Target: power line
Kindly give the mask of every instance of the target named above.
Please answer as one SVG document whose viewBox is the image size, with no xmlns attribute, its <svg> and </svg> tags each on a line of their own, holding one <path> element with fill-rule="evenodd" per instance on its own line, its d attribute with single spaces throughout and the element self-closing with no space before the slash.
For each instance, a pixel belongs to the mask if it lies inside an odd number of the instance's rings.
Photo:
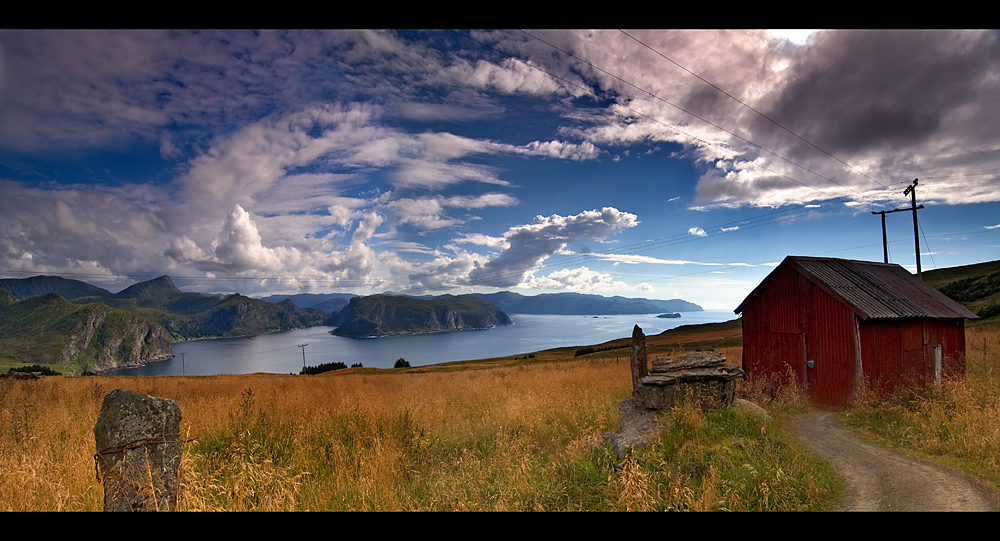
<svg viewBox="0 0 1000 541">
<path fill-rule="evenodd" d="M 1000 177 L 1000 172 L 991 172 L 989 173 L 975 173 L 961 174 L 942 176 L 923 176 L 927 180 L 948 179 L 951 178 L 961 178 L 975 176 L 996 176 Z"/>
<path fill-rule="evenodd" d="M 797 164 L 731 132 L 699 116 L 662 99 L 654 94 L 599 67 L 522 30 L 524 34 L 598 70 L 610 76 L 709 124 L 798 167 L 828 181 L 851 191 L 864 199 L 865 196 L 855 190 Z M 457 35 L 476 43 L 485 48 L 492 50 L 524 65 L 532 69 L 540 71 L 566 84 L 577 88 L 592 96 L 597 97 L 596 93 L 589 88 L 578 84 L 509 53 L 486 44 L 469 36 L 453 31 Z M 669 128 L 680 134 L 707 145 L 733 156 L 738 156 L 736 153 L 665 123 L 649 115 L 645 114 L 623 105 L 627 109 L 638 115 Z M 765 166 L 760 167 L 765 170 L 791 181 L 821 193 L 831 200 L 841 199 L 847 201 L 846 197 L 836 197 L 817 188 L 804 183 Z M 682 233 L 675 236 L 665 243 L 646 245 L 645 251 L 668 245 L 695 240 L 702 237 L 688 238 Z M 495 279 L 518 276 L 526 273 L 530 270 L 509 271 L 488 276 L 488 278 Z"/>
<path fill-rule="evenodd" d="M 742 140 L 791 164 L 852 192 L 865 199 L 864 195 L 851 188 L 826 177 L 762 147 L 673 104 L 634 84 L 608 72 L 593 64 L 542 40 L 522 30 L 521 32 L 561 52 L 609 75 L 659 100 Z M 576 83 L 531 63 L 525 61 L 514 55 L 493 47 L 471 37 L 455 32 L 457 34 L 488 49 L 492 50 L 524 65 L 532 69 L 540 71 L 568 85 L 579 89 L 594 97 L 598 97 L 594 91 L 587 87 Z M 625 105 L 619 105 L 639 116 L 661 125 L 695 141 L 716 149 L 725 154 L 735 157 L 743 157 L 735 152 L 717 144 L 706 140 Z M 760 165 L 761 169 L 790 181 L 819 192 L 831 199 L 838 198 L 821 190 L 766 166 Z"/>
<path fill-rule="evenodd" d="M 852 170 L 884 188 L 889 189 L 887 186 L 879 182 L 873 178 L 823 149 L 749 105 L 672 59 L 661 52 L 629 34 L 623 30 L 619 29 L 620 32 L 676 66 L 714 88 L 746 108 L 819 151 L 842 164 Z"/>
<path fill-rule="evenodd" d="M 746 265 L 757 266 L 764 265 L 767 261 L 759 261 L 754 263 L 721 265 L 713 268 L 689 273 L 669 275 L 647 280 L 643 280 L 643 282 L 652 282 L 676 278 L 680 278 L 741 267 Z M 878 242 L 869 244 L 811 253 L 802 255 L 821 256 L 833 253 L 872 247 L 881 245 Z M 933 235 L 929 237 L 932 238 L 981 233 L 985 233 L 987 231 L 969 231 L 965 232 L 956 232 Z M 909 242 L 910 238 L 900 238 L 898 239 L 890 240 L 888 244 L 893 244 L 905 242 Z M 637 285 L 642 282 L 630 282 L 629 286 Z"/>
<path fill-rule="evenodd" d="M 587 60 L 581 58 L 525 31 L 521 29 L 521 32 L 551 47 L 556 50 L 593 68 L 660 101 L 732 136 L 777 158 L 827 181 L 853 192 L 864 199 L 866 196 L 850 187 L 840 183 L 807 167 L 801 165 L 764 147 L 729 130 L 695 113 L 681 107 L 657 95 L 656 94 L 618 76 L 609 72 Z M 675 130 L 676 131 L 701 142 L 719 149 L 732 155 L 737 155 L 735 153 L 704 140 L 682 131 L 661 121 L 654 119 L 648 115 L 642 114 L 627 106 L 622 106 L 633 112 Z M 760 166 L 764 169 L 787 179 L 825 194 L 823 191 L 780 173 L 764 166 Z M 883 187 L 884 189 L 888 189 L 887 187 L 858 171 L 862 175 Z M 854 169 L 849 165 L 831 155 L 831 156 L 850 168 Z M 545 72 L 554 75 L 549 72 Z"/>
</svg>

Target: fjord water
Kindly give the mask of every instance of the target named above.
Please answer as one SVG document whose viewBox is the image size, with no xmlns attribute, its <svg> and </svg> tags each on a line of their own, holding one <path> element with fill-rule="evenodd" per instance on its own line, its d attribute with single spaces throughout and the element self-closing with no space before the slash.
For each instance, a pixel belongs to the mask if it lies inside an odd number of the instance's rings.
<svg viewBox="0 0 1000 541">
<path fill-rule="evenodd" d="M 255 336 L 251 339 L 239 338 L 200 340 L 174 343 L 172 347 L 175 358 L 138 368 L 115 371 L 113 375 L 206 375 L 264 373 L 299 373 L 303 366 L 303 349 L 306 365 L 315 366 L 324 363 L 342 362 L 349 366 L 360 362 L 364 367 L 391 368 L 398 358 L 403 358 L 412 366 L 522 354 L 557 347 L 594 345 L 614 339 L 630 337 L 634 325 L 639 325 L 647 336 L 683 325 L 728 321 L 735 317 L 732 311 L 709 310 L 701 312 L 683 312 L 681 318 L 657 318 L 655 314 L 638 314 L 599 316 L 511 314 L 514 324 L 487 329 L 361 339 L 335 336 L 329 333 L 332 327 L 315 327 Z"/>
</svg>

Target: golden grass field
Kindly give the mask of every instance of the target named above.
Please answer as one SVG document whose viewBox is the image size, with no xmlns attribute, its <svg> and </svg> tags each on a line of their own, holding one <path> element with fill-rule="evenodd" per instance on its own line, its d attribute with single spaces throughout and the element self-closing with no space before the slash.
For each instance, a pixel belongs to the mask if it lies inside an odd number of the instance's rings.
<svg viewBox="0 0 1000 541">
<path fill-rule="evenodd" d="M 600 511 L 659 510 L 809 511 L 826 509 L 838 499 L 844 487 L 829 467 L 792 441 L 782 429 L 785 414 L 803 406 L 794 397 L 765 404 L 772 419 L 734 410 L 705 414 L 688 407 L 666 412 L 674 427 L 660 439 L 619 459 L 602 436 L 618 427 L 617 404 L 632 392 L 627 349 L 612 349 L 574 358 L 572 348 L 540 352 L 532 359 L 509 358 L 403 369 L 344 369 L 316 376 L 266 375 L 198 377 L 49 377 L 28 381 L 0 380 L 0 511 L 100 511 L 104 493 L 95 472 L 93 428 L 105 393 L 118 387 L 176 400 L 182 409 L 181 437 L 183 441 L 181 511 Z M 1000 333 L 977 335 L 969 332 L 969 398 L 949 398 L 940 408 L 956 404 L 975 411 L 976 421 L 955 419 L 955 414 L 937 413 L 934 395 L 912 415 L 944 424 L 983 445 L 964 444 L 985 467 L 997 468 L 998 378 L 992 367 Z M 740 362 L 738 326 L 720 324 L 696 334 L 648 337 L 649 355 L 713 343 L 733 362 Z M 864 408 L 852 411 L 854 421 L 863 425 Z"/>
</svg>

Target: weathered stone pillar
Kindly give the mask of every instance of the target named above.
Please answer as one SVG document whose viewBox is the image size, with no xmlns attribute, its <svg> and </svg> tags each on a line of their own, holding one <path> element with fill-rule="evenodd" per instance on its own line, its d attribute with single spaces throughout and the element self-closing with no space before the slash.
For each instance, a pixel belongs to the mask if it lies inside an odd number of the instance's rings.
<svg viewBox="0 0 1000 541">
<path fill-rule="evenodd" d="M 97 452 L 95 458 L 104 487 L 104 511 L 176 511 L 179 488 L 179 470 L 181 455 L 180 426 L 181 414 L 179 406 L 175 401 L 116 388 L 105 396 L 94 429 Z"/>
<path fill-rule="evenodd" d="M 647 353 L 645 341 L 645 336 L 639 326 L 635 325 L 633 330 L 631 354 L 630 358 L 633 387 L 633 397 L 637 390 L 642 387 L 641 379 L 648 375 L 647 360 Z"/>
</svg>

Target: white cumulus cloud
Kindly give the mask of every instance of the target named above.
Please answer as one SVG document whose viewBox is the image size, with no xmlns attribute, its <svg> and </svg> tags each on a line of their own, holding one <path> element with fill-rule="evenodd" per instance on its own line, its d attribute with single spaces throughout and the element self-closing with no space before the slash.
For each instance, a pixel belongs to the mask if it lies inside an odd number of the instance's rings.
<svg viewBox="0 0 1000 541">
<path fill-rule="evenodd" d="M 609 207 L 599 210 L 588 211 L 572 216 L 551 215 L 547 217 L 537 216 L 531 224 L 512 227 L 504 235 L 506 246 L 497 257 L 474 269 L 469 276 L 469 284 L 499 287 L 511 287 L 519 284 L 547 258 L 565 248 L 576 239 L 586 239 L 601 240 L 638 224 L 637 216 Z"/>
</svg>

